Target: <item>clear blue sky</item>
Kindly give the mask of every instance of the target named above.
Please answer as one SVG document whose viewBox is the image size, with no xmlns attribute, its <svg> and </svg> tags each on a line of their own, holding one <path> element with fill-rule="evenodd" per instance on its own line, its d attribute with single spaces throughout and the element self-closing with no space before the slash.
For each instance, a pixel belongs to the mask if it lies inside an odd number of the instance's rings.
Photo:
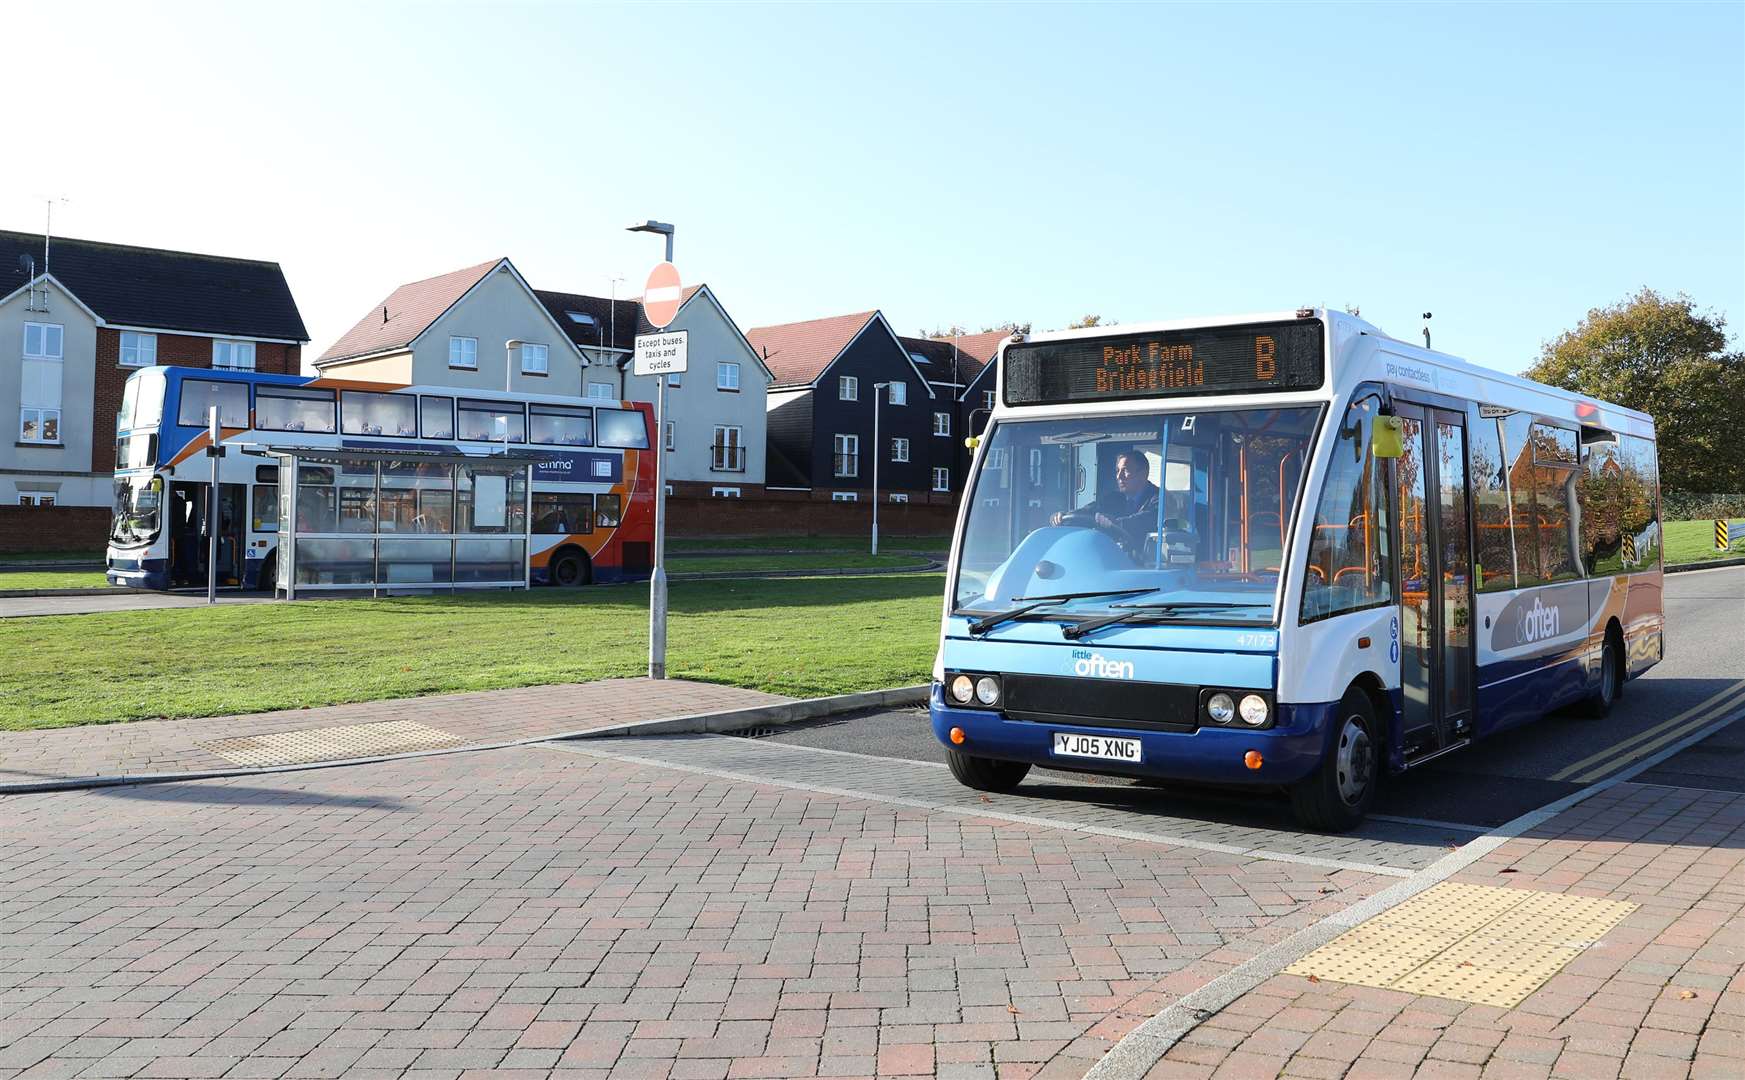
<svg viewBox="0 0 1745 1080">
<path fill-rule="evenodd" d="M 1188 6 L 318 4 L 89 6 L 65 1 L 9 11 L 8 113 L 13 119 L 0 181 L 0 227 L 40 229 L 43 195 L 62 195 L 56 230 L 67 235 L 275 259 L 284 264 L 319 350 L 398 283 L 508 254 L 536 286 L 605 294 L 615 273 L 636 291 L 659 246 L 621 227 L 650 215 L 678 223 L 677 261 L 687 281 L 708 281 L 744 327 L 881 307 L 900 329 L 1020 320 L 1051 329 L 1089 311 L 1128 321 L 1316 305 L 1352 306 L 1395 335 L 1413 337 L 1427 309 L 1440 347 L 1510 371 L 1529 363 L 1543 340 L 1643 285 L 1689 295 L 1745 330 L 1745 5 Z"/>
</svg>

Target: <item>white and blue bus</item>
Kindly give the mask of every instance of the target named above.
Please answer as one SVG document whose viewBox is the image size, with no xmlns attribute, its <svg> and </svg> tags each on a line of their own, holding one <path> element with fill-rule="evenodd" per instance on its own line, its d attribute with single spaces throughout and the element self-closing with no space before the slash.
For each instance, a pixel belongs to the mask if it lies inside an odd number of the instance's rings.
<svg viewBox="0 0 1745 1080">
<path fill-rule="evenodd" d="M 1648 415 L 1494 371 L 1396 339 L 1347 313 L 1305 308 L 1291 313 L 1016 336 L 1001 348 L 998 402 L 979 445 L 955 534 L 931 698 L 931 723 L 960 782 L 981 790 L 1011 790 L 1032 766 L 1285 789 L 1305 825 L 1334 830 L 1355 826 L 1371 805 L 1382 771 L 1408 768 L 1567 704 L 1602 712 L 1663 653 L 1662 574 L 1654 423 Z"/>
<path fill-rule="evenodd" d="M 205 585 L 212 524 L 208 413 L 216 405 L 227 455 L 219 459 L 217 578 L 222 585 L 271 590 L 277 577 L 280 513 L 277 461 L 266 452 L 274 447 L 448 454 L 485 460 L 512 453 L 532 461 L 527 579 L 533 583 L 565 586 L 644 580 L 652 570 L 654 460 L 651 409 L 645 404 L 421 386 L 393 386 L 328 378 L 165 366 L 140 369 L 129 376 L 118 416 L 113 518 L 107 553 L 109 583 L 156 590 Z M 305 489 L 299 511 L 329 524 L 312 526 L 339 534 L 447 535 L 468 515 L 467 491 L 419 478 L 417 466 L 407 465 L 381 493 L 337 483 L 329 469 L 326 490 Z"/>
</svg>

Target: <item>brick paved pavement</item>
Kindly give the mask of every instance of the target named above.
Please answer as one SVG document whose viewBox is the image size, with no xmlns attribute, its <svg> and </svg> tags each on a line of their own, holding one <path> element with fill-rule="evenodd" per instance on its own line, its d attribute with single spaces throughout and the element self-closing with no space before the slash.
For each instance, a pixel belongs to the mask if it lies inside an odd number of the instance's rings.
<svg viewBox="0 0 1745 1080">
<path fill-rule="evenodd" d="M 540 1076 L 690 1078 L 881 1075 L 1013 1078 L 1079 1076 L 1120 1037 L 1183 991 L 1397 878 L 725 779 L 531 746 L 331 770 L 0 798 L 0 1076 L 461 1076 L 481 1070 Z"/>
<path fill-rule="evenodd" d="M 1593 797 L 1476 861 L 1450 880 L 1611 898 L 1641 904 L 1640 909 L 1512 1010 L 1280 974 L 1242 996 L 1186 1034 L 1147 1075 L 1153 1079 L 1256 1076 L 1376 1078 L 1420 1076 L 1488 1078 L 1592 1078 L 1734 1080 L 1745 1076 L 1745 794 L 1625 783 Z"/>
<path fill-rule="evenodd" d="M 0 783 L 69 778 L 232 769 L 236 764 L 199 746 L 205 742 L 253 735 L 409 719 L 456 736 L 462 744 L 488 744 L 553 735 L 628 722 L 730 710 L 790 700 L 763 692 L 683 680 L 616 679 L 595 682 L 461 693 L 219 717 L 137 722 L 6 733 L 0 739 Z"/>
</svg>

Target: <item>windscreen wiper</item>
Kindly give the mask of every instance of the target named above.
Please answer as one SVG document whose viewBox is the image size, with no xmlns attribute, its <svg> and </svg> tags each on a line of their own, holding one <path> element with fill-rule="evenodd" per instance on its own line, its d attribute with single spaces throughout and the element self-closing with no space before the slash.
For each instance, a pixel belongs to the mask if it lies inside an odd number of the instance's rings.
<svg viewBox="0 0 1745 1080">
<path fill-rule="evenodd" d="M 1020 617 L 1030 612 L 1051 604 L 1073 600 L 1109 596 L 1134 596 L 1156 591 L 1154 587 L 1122 590 L 1109 590 L 1040 596 L 1014 597 L 1014 602 L 1019 602 L 1022 606 L 976 619 L 969 624 L 968 631 L 973 637 L 984 634 L 996 626 Z"/>
<path fill-rule="evenodd" d="M 1124 609 L 1112 614 L 1093 617 L 1062 628 L 1062 636 L 1069 640 L 1076 640 L 1102 627 L 1132 620 L 1146 615 L 1173 614 L 1178 612 L 1238 608 L 1270 607 L 1270 604 L 1255 602 L 1158 602 L 1160 603 L 1112 605 Z"/>
</svg>

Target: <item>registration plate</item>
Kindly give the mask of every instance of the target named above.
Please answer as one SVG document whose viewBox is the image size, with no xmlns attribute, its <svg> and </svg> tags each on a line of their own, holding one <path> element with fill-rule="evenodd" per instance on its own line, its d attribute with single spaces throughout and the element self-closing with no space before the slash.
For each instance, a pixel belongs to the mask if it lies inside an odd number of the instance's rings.
<svg viewBox="0 0 1745 1080">
<path fill-rule="evenodd" d="M 1053 751 L 1055 755 L 1111 760 L 1134 763 L 1141 762 L 1141 741 L 1136 739 L 1056 732 L 1053 736 Z"/>
</svg>

